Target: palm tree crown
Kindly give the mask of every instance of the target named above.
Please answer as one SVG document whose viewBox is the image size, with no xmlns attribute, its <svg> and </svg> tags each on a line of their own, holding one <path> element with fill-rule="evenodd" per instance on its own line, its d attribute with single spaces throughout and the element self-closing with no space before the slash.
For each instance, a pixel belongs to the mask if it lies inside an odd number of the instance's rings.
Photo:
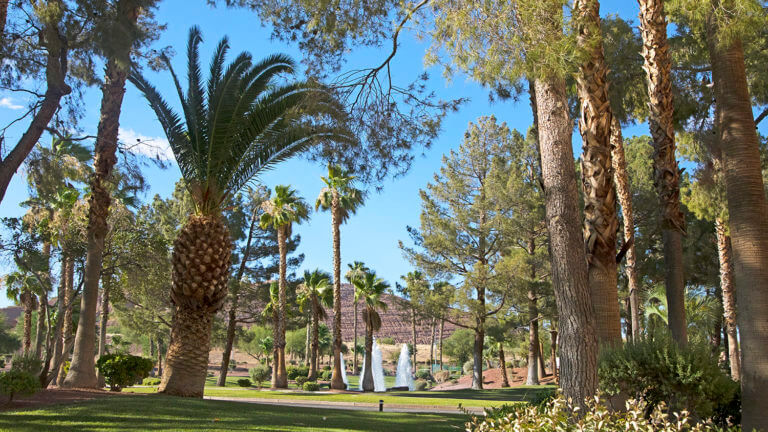
<svg viewBox="0 0 768 432">
<path fill-rule="evenodd" d="M 297 191 L 285 185 L 277 185 L 275 188 L 275 193 L 272 199 L 265 201 L 262 205 L 264 212 L 260 218 L 260 226 L 264 229 L 271 225 L 276 228 L 285 227 L 290 231 L 290 226 L 294 223 L 299 223 L 307 219 L 309 215 L 309 208 L 306 202 L 298 195 Z M 290 235 L 289 231 L 286 235 Z"/>
<path fill-rule="evenodd" d="M 229 195 L 236 193 L 259 173 L 299 153 L 318 140 L 350 141 L 350 135 L 330 126 L 329 118 L 341 118 L 343 110 L 326 89 L 313 83 L 303 82 L 284 84 L 277 81 L 279 74 L 294 74 L 295 62 L 286 55 L 276 54 L 254 63 L 249 53 L 241 53 L 226 68 L 224 62 L 230 46 L 226 37 L 220 41 L 213 55 L 207 86 L 204 87 L 199 57 L 199 48 L 202 38 L 199 28 L 192 27 L 189 34 L 188 47 L 188 88 L 185 94 L 168 58 L 164 59 L 174 80 L 182 108 L 184 120 L 172 109 L 155 88 L 136 70 L 128 78 L 146 97 L 161 123 L 199 214 L 217 214 Z"/>
<path fill-rule="evenodd" d="M 342 224 L 364 203 L 364 192 L 354 187 L 354 181 L 356 177 L 351 175 L 349 171 L 343 170 L 341 167 L 328 164 L 328 177 L 320 177 L 326 186 L 321 191 L 316 201 L 315 209 L 332 210 L 337 212 L 338 223 Z M 333 203 L 334 193 L 338 199 L 336 209 L 333 208 Z"/>
<path fill-rule="evenodd" d="M 363 313 L 363 319 L 370 328 L 374 331 L 378 331 L 381 326 L 381 319 L 377 311 L 386 311 L 388 304 L 381 300 L 381 296 L 386 293 L 390 286 L 387 282 L 382 279 L 377 277 L 375 271 L 370 271 L 363 276 L 353 281 L 355 288 L 366 307 Z"/>
<path fill-rule="evenodd" d="M 317 314 L 318 318 L 324 320 L 327 316 L 322 306 L 328 306 L 332 304 L 333 293 L 329 274 L 318 269 L 311 271 L 304 271 L 304 281 L 299 287 L 298 291 L 299 295 L 298 301 L 302 306 L 309 303 L 311 308 L 311 302 L 312 298 L 318 299 L 317 308 L 313 313 Z"/>
</svg>

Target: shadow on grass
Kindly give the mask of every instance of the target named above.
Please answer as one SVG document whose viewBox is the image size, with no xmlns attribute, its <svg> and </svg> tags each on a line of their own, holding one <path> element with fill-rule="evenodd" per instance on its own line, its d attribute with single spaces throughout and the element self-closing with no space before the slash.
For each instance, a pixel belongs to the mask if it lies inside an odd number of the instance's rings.
<svg viewBox="0 0 768 432">
<path fill-rule="evenodd" d="M 386 392 L 387 395 L 403 397 L 424 398 L 434 398 L 457 399 L 518 402 L 523 401 L 529 401 L 541 394 L 550 392 L 554 390 L 556 386 L 533 386 L 529 387 L 524 386 L 504 389 L 476 390 L 457 390 L 435 391 L 413 392 Z"/>
<path fill-rule="evenodd" d="M 354 431 L 411 431 L 426 432 L 452 430 L 462 430 L 468 416 L 438 414 L 386 413 L 367 411 L 349 411 L 329 409 L 317 409 L 178 398 L 155 395 L 142 397 L 106 398 L 73 405 L 61 405 L 35 410 L 0 413 L 0 430 L 24 432 L 41 431 L 61 431 L 112 432 L 129 430 L 144 431 L 273 431 L 345 430 Z"/>
</svg>

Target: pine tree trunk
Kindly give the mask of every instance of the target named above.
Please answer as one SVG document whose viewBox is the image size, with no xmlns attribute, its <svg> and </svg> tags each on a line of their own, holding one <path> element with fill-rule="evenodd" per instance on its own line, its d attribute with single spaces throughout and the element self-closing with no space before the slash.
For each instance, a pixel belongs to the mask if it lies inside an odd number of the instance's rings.
<svg viewBox="0 0 768 432">
<path fill-rule="evenodd" d="M 97 359 L 105 354 L 107 330 L 107 325 L 109 317 L 109 293 L 108 282 L 106 285 L 102 282 L 104 286 L 102 296 L 100 308 L 101 311 L 100 316 L 99 335 L 97 355 Z M 97 377 L 100 388 L 103 388 L 105 384 L 104 376 L 97 372 Z"/>
<path fill-rule="evenodd" d="M 222 359 L 220 367 L 220 374 L 217 382 L 217 386 L 225 388 L 229 367 L 237 326 L 237 321 L 236 317 L 237 309 L 236 298 L 233 298 L 228 313 L 225 348 L 222 354 Z"/>
<path fill-rule="evenodd" d="M 341 269 L 340 246 L 340 227 L 341 219 L 339 213 L 339 199 L 337 191 L 333 190 L 331 214 L 332 214 L 333 244 L 333 270 L 334 296 L 333 341 L 333 370 L 330 385 L 330 389 L 343 390 L 347 388 L 343 381 L 341 367 L 341 352 L 342 340 L 341 317 Z"/>
<path fill-rule="evenodd" d="M 176 396 L 202 398 L 207 375 L 211 330 L 214 313 L 208 310 L 183 307 L 177 305 L 174 312 L 171 333 L 171 341 L 166 358 L 166 366 L 158 392 Z"/>
<path fill-rule="evenodd" d="M 504 388 L 509 387 L 508 374 L 507 375 L 505 355 L 504 351 L 503 344 L 500 343 L 498 352 L 499 360 L 499 367 L 501 371 L 502 376 L 502 380 L 501 387 Z"/>
<path fill-rule="evenodd" d="M 0 38 L 5 35 L 4 29 L 5 30 L 7 18 L 7 11 L 9 0 L 0 0 Z"/>
<path fill-rule="evenodd" d="M 537 298 L 535 293 L 531 287 L 528 292 L 528 298 L 529 302 L 528 309 L 529 331 L 528 356 L 527 366 L 528 372 L 526 383 L 526 385 L 539 385 L 538 362 L 537 358 L 539 341 L 538 332 L 538 315 Z"/>
<path fill-rule="evenodd" d="M 615 116 L 612 120 L 611 135 L 612 162 L 614 173 L 614 182 L 623 218 L 623 243 L 629 245 L 626 250 L 624 269 L 628 282 L 630 305 L 630 318 L 633 341 L 639 341 L 641 332 L 641 318 L 639 294 L 640 286 L 636 266 L 636 251 L 634 243 L 634 233 L 635 229 L 632 197 L 630 188 L 621 125 Z"/>
<path fill-rule="evenodd" d="M 434 358 L 435 332 L 435 317 L 431 318 L 430 333 L 431 337 L 430 338 L 430 347 L 429 364 L 429 368 L 430 374 L 433 372 Z"/>
<path fill-rule="evenodd" d="M 115 58 L 110 58 L 107 62 L 100 115 L 94 152 L 94 171 L 90 179 L 91 196 L 89 200 L 85 278 L 78 324 L 71 365 L 63 385 L 70 388 L 98 388 L 98 381 L 96 375 L 94 359 L 95 351 L 95 330 L 99 283 L 102 265 L 105 238 L 108 230 L 107 219 L 109 215 L 111 199 L 110 193 L 112 170 L 117 161 L 116 154 L 120 114 L 125 90 L 125 85 L 128 69 Z M 138 8 L 130 12 L 134 23 L 138 16 Z"/>
<path fill-rule="evenodd" d="M 581 160 L 582 170 L 582 187 L 584 194 L 584 238 L 587 252 L 589 285 L 595 316 L 595 323 L 599 344 L 619 344 L 621 340 L 621 322 L 617 287 L 616 234 L 618 223 L 611 157 L 611 121 L 613 116 L 608 96 L 607 69 L 604 59 L 600 27 L 599 4 L 597 0 L 575 0 L 573 12 L 577 28 L 577 45 L 590 55 L 579 66 L 579 74 L 576 81 L 580 103 L 579 127 L 583 143 Z"/>
<path fill-rule="evenodd" d="M 354 300 L 354 332 L 353 363 L 353 375 L 359 375 L 358 360 L 357 344 L 358 338 L 358 302 Z"/>
<path fill-rule="evenodd" d="M 278 315 L 277 338 L 274 345 L 277 349 L 277 362 L 274 366 L 277 379 L 276 388 L 287 388 L 288 384 L 287 374 L 285 362 L 285 353 L 286 315 L 287 293 L 287 248 L 286 243 L 288 239 L 287 227 L 283 226 L 278 229 L 279 269 Z"/>
<path fill-rule="evenodd" d="M 157 376 L 163 376 L 163 360 L 162 362 L 163 349 L 162 340 L 158 338 L 157 343 Z"/>
<path fill-rule="evenodd" d="M 716 230 L 718 253 L 720 265 L 720 276 L 723 308 L 730 366 L 731 377 L 736 381 L 740 381 L 740 374 L 741 366 L 737 335 L 736 312 L 736 300 L 733 273 L 731 243 L 730 237 L 727 235 L 725 223 L 718 219 L 716 222 Z"/>
<path fill-rule="evenodd" d="M 685 231 L 685 219 L 680 207 L 679 189 L 680 185 L 680 173 L 675 156 L 675 138 L 673 126 L 673 99 L 671 81 L 671 64 L 667 39 L 667 26 L 664 11 L 664 0 L 638 0 L 640 7 L 640 28 L 643 40 L 644 68 L 646 72 L 649 98 L 649 124 L 654 147 L 653 161 L 654 171 L 654 183 L 658 194 L 664 252 L 666 294 L 668 306 L 668 323 L 673 339 L 680 345 L 687 345 L 687 327 L 684 302 L 685 286 L 683 270 L 682 237 Z"/>
<path fill-rule="evenodd" d="M 536 103 L 539 122 L 538 132 L 542 169 L 542 177 L 546 198 L 546 216 L 550 242 L 552 269 L 552 279 L 560 323 L 562 380 L 561 385 L 565 396 L 579 402 L 595 394 L 597 387 L 597 342 L 594 320 L 594 314 L 589 287 L 583 236 L 579 228 L 581 224 L 578 206 L 578 194 L 571 138 L 571 125 L 568 115 L 568 104 L 565 81 L 561 78 L 536 79 L 535 86 Z M 552 32 L 562 32 L 559 26 Z"/>
<path fill-rule="evenodd" d="M 370 323 L 366 322 L 365 352 L 364 363 L 364 375 L 362 378 L 362 385 L 363 391 L 368 392 L 375 390 L 372 369 L 372 358 L 373 336 L 373 331 Z"/>
<path fill-rule="evenodd" d="M 541 338 L 539 338 L 539 344 L 537 348 L 537 360 L 538 374 L 540 378 L 544 378 L 547 374 L 546 373 L 543 354 L 543 346 L 541 342 Z"/>
<path fill-rule="evenodd" d="M 557 342 L 558 332 L 555 330 L 550 330 L 551 342 L 551 354 L 550 354 L 553 376 L 556 383 L 558 382 L 559 372 L 558 374 L 557 359 Z M 550 325 L 554 326 L 554 322 Z"/>
<path fill-rule="evenodd" d="M 765 324 L 768 314 L 768 220 L 768 208 L 762 176 L 758 137 L 756 131 L 746 77 L 742 42 L 735 37 L 728 45 L 718 45 L 717 28 L 712 28 L 708 40 L 716 100 L 718 104 L 716 123 L 722 148 L 732 248 L 738 324 L 741 346 L 742 430 L 768 429 L 768 399 L 763 396 L 768 383 L 768 328 Z"/>
<path fill-rule="evenodd" d="M 482 365 L 483 357 L 484 333 L 484 323 L 478 322 L 477 326 L 474 330 L 473 363 L 473 374 L 472 378 L 471 389 L 476 390 L 483 390 L 483 363 Z"/>
<path fill-rule="evenodd" d="M 443 370 L 443 338 L 444 326 L 445 320 L 441 318 L 440 322 L 439 339 L 439 358 L 440 370 Z"/>
</svg>

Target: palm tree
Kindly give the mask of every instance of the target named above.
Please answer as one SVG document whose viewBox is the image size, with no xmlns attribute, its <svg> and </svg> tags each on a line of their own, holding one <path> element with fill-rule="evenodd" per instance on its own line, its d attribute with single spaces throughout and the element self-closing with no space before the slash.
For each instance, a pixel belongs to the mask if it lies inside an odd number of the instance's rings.
<svg viewBox="0 0 768 432">
<path fill-rule="evenodd" d="M 408 304 L 411 310 L 412 350 L 411 354 L 412 358 L 412 363 L 415 371 L 416 365 L 417 344 L 416 335 L 416 299 L 418 294 L 422 294 L 429 288 L 429 284 L 426 279 L 424 274 L 420 271 L 412 271 L 401 277 L 401 279 L 406 283 L 406 287 L 399 286 L 400 291 L 409 298 Z"/>
<path fill-rule="evenodd" d="M 664 10 L 664 0 L 638 0 L 640 8 L 640 27 L 643 43 L 644 68 L 646 72 L 649 101 L 649 125 L 654 147 L 653 161 L 654 171 L 654 181 L 659 198 L 659 206 L 664 249 L 666 294 L 670 308 L 669 325 L 673 339 L 682 346 L 687 343 L 686 323 L 684 299 L 685 286 L 683 270 L 682 239 L 685 229 L 685 219 L 680 207 L 680 173 L 675 155 L 675 136 L 673 124 L 673 113 L 674 109 L 671 80 L 671 63 L 667 38 L 667 26 Z"/>
<path fill-rule="evenodd" d="M 319 346 L 319 321 L 328 318 L 324 308 L 332 304 L 332 290 L 330 282 L 330 274 L 321 271 L 317 269 L 311 272 L 305 270 L 304 277 L 304 282 L 299 286 L 300 302 L 304 304 L 308 303 L 311 319 L 311 341 L 309 371 L 308 377 L 310 381 L 315 381 L 317 377 Z"/>
<path fill-rule="evenodd" d="M 358 319 L 358 308 L 359 298 L 357 290 L 354 291 L 354 322 L 353 331 L 354 335 L 353 350 L 353 374 L 357 375 L 359 372 L 357 360 L 358 350 L 357 351 Z M 355 261 L 348 265 L 349 269 L 345 275 L 345 279 L 351 284 L 356 279 L 364 276 L 369 270 L 362 261 Z"/>
<path fill-rule="evenodd" d="M 254 176 L 303 151 L 318 138 L 333 139 L 339 135 L 323 125 L 307 125 L 301 113 L 333 112 L 337 106 L 325 90 L 308 83 L 281 84 L 277 78 L 279 74 L 294 73 L 294 62 L 285 55 L 273 55 L 254 63 L 249 53 L 241 53 L 230 65 L 223 64 L 230 45 L 225 37 L 220 41 L 214 53 L 207 85 L 203 87 L 198 49 L 202 38 L 199 28 L 190 29 L 188 45 L 188 89 L 185 95 L 169 60 L 165 59 L 175 83 L 184 114 L 184 123 L 154 87 L 136 71 L 128 78 L 146 97 L 163 127 L 194 205 L 194 210 L 179 233 L 173 247 L 171 300 L 174 305 L 174 318 L 164 374 L 158 391 L 173 395 L 202 397 L 207 369 L 212 318 L 226 300 L 232 242 L 221 208 L 231 195 L 238 193 Z M 313 97 L 312 108 L 304 102 Z"/>
<path fill-rule="evenodd" d="M 38 280 L 34 275 L 24 272 L 13 272 L 4 277 L 4 281 L 7 297 L 22 308 L 24 317 L 23 322 L 22 348 L 24 354 L 29 354 L 31 347 L 31 338 L 32 312 L 37 309 L 38 305 L 36 295 L 42 290 Z"/>
<path fill-rule="evenodd" d="M 300 223 L 308 218 L 309 208 L 304 200 L 297 195 L 297 191 L 285 185 L 276 185 L 274 197 L 262 204 L 263 212 L 260 219 L 260 225 L 262 229 L 272 226 L 277 232 L 279 255 L 278 306 L 276 311 L 275 334 L 275 348 L 277 356 L 273 374 L 273 388 L 287 388 L 288 382 L 285 366 L 285 337 L 286 305 L 287 299 L 286 295 L 287 283 L 286 277 L 287 267 L 287 249 L 286 242 L 290 238 L 293 224 Z"/>
<path fill-rule="evenodd" d="M 334 364 L 330 389 L 346 389 L 342 377 L 340 360 L 342 342 L 341 335 L 341 286 L 340 227 L 364 202 L 364 193 L 354 187 L 355 177 L 340 167 L 328 164 L 328 177 L 321 177 L 326 186 L 322 189 L 316 201 L 315 209 L 330 210 L 331 214 L 333 235 L 333 262 L 334 306 L 333 346 Z"/>
<path fill-rule="evenodd" d="M 388 305 L 381 300 L 381 296 L 388 290 L 389 284 L 382 279 L 377 277 L 375 272 L 370 271 L 362 278 L 355 279 L 353 283 L 356 290 L 360 292 L 360 297 L 364 305 L 364 309 L 362 315 L 366 327 L 365 346 L 364 375 L 362 378 L 363 382 L 363 391 L 374 391 L 374 386 L 371 362 L 372 357 L 373 339 L 373 332 L 378 331 L 381 327 L 381 318 L 378 311 L 386 311 Z"/>
</svg>

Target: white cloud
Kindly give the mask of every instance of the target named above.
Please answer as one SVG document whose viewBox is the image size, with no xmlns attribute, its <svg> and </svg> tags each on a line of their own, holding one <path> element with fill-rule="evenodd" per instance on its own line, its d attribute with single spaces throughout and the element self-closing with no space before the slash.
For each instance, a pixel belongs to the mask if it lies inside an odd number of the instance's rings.
<svg viewBox="0 0 768 432">
<path fill-rule="evenodd" d="M 152 137 L 141 134 L 131 129 L 120 128 L 118 138 L 125 148 L 137 154 L 159 159 L 173 161 L 174 157 L 167 139 L 164 137 Z"/>
<path fill-rule="evenodd" d="M 9 108 L 7 109 L 15 110 L 19 110 L 25 108 L 21 105 L 18 105 L 14 103 L 10 97 L 4 97 L 0 98 L 0 107 Z"/>
</svg>

